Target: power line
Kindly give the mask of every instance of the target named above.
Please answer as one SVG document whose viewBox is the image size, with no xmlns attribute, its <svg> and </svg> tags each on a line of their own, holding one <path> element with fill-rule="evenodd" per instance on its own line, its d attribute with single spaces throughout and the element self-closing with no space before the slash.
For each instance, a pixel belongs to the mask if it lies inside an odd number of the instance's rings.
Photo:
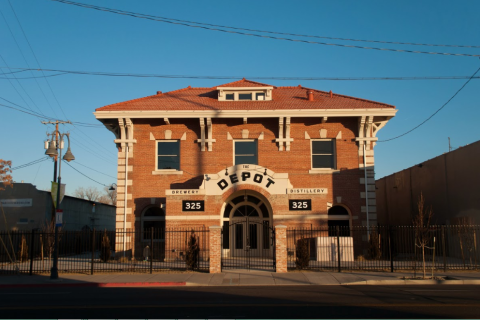
<svg viewBox="0 0 480 320">
<path fill-rule="evenodd" d="M 378 142 L 386 142 L 394 140 L 406 135 L 411 132 L 415 130 L 424 124 L 428 121 L 440 111 L 456 96 L 461 92 L 464 88 L 474 77 L 480 70 L 480 68 L 478 68 L 472 76 L 464 83 L 460 89 L 458 89 L 454 95 L 430 116 L 418 125 L 404 133 L 395 137 L 389 139 L 377 141 Z"/>
<path fill-rule="evenodd" d="M 271 39 L 303 43 L 350 48 L 375 50 L 382 51 L 399 52 L 438 55 L 457 56 L 480 57 L 480 55 L 476 55 L 461 53 L 432 52 L 411 50 L 396 49 L 386 48 L 370 47 L 332 43 L 321 42 L 272 36 L 236 31 L 221 29 L 213 25 L 209 26 L 206 24 L 195 23 L 196 25 L 192 25 L 192 22 L 187 22 L 182 20 L 178 20 L 149 15 L 116 9 L 98 6 L 63 0 L 50 0 L 57 2 L 105 12 L 145 19 L 166 23 L 185 26 L 187 27 L 196 28 L 227 33 Z M 246 30 L 253 31 L 255 30 L 229 27 L 222 26 L 223 28 L 227 28 L 239 30 Z M 271 32 L 269 33 L 282 34 L 275 32 Z M 265 32 L 263 31 L 254 31 L 257 32 Z"/>
<path fill-rule="evenodd" d="M 40 62 L 39 61 L 29 41 L 27 36 L 17 15 L 10 1 L 11 0 L 8 0 L 9 5 L 13 13 L 25 39 L 32 53 L 39 68 L 41 68 Z M 42 76 L 43 74 L 46 83 L 50 90 L 62 113 L 67 120 L 68 120 L 68 118 L 65 113 L 62 107 L 59 103 L 58 100 L 49 83 L 42 70 Z M 52 109 L 55 115 L 57 115 L 56 114 L 52 107 L 43 90 L 44 89 L 40 89 L 48 104 Z"/>
<path fill-rule="evenodd" d="M 40 163 L 49 159 L 51 158 L 47 156 L 45 156 L 43 157 L 38 159 L 22 165 L 13 168 L 10 170 L 16 170 L 20 169 L 33 165 Z"/>
<path fill-rule="evenodd" d="M 5 18 L 2 12 L 0 11 L 1 14 L 6 24 L 15 43 L 24 61 L 30 69 L 30 66 L 24 54 L 17 41 L 15 36 L 12 31 L 8 22 Z M 37 78 L 34 78 L 37 85 L 48 104 L 55 115 L 56 116 L 57 116 L 55 112 L 49 102 L 42 88 L 36 79 Z M 33 73 L 31 71 L 32 75 L 33 77 Z M 16 76 L 15 79 L 18 79 Z M 28 38 L 27 41 L 28 43 Z"/>
<path fill-rule="evenodd" d="M 101 76 L 124 77 L 155 78 L 194 79 L 219 80 L 232 80 L 244 78 L 255 80 L 266 80 L 299 81 L 365 81 L 388 80 L 456 80 L 469 79 L 471 76 L 420 76 L 374 77 L 296 77 L 274 76 L 225 76 L 192 75 L 177 75 L 155 74 L 127 73 L 104 72 L 100 71 L 81 71 L 71 70 L 49 69 L 16 68 L 15 68 L 10 67 L 9 69 L 17 69 L 23 71 L 35 71 L 58 72 L 62 74 L 71 74 L 86 75 Z M 472 79 L 480 79 L 480 77 L 475 77 Z M 5 68 L 0 65 L 0 69 Z"/>
<path fill-rule="evenodd" d="M 17 108 L 5 105 L 0 103 L 0 106 L 11 109 L 27 114 L 34 116 L 38 118 L 46 119 L 48 120 L 52 120 L 53 118 L 48 117 L 40 115 L 37 113 L 32 113 L 35 111 L 29 112 L 25 111 Z"/>
<path fill-rule="evenodd" d="M 91 170 L 104 175 L 112 178 L 116 180 L 117 178 L 118 177 L 114 177 L 110 175 L 109 175 L 97 170 L 82 164 L 77 161 L 75 161 L 75 163 Z"/>
<path fill-rule="evenodd" d="M 15 79 L 19 80 L 28 79 L 34 79 L 41 78 L 52 77 L 64 75 L 67 73 L 57 73 L 59 74 L 48 75 L 36 77 L 34 76 L 30 77 L 26 77 L 20 78 L 19 77 L 13 78 L 4 77 L 0 77 L 0 79 Z"/>
<path fill-rule="evenodd" d="M 66 164 L 79 173 L 85 177 L 103 186 L 107 187 L 109 185 L 106 185 L 95 180 L 85 174 L 81 172 L 70 164 L 69 162 L 65 162 Z"/>
</svg>

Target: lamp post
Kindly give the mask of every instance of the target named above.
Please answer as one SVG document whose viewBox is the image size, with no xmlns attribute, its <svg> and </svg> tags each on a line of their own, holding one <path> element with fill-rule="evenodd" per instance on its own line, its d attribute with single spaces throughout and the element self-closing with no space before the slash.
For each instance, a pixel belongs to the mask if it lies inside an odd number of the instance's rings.
<svg viewBox="0 0 480 320">
<path fill-rule="evenodd" d="M 70 144 L 69 133 L 61 133 L 57 130 L 55 130 L 54 134 L 53 134 L 47 150 L 45 154 L 51 157 L 54 157 L 58 155 L 57 148 L 59 151 L 59 159 L 61 159 L 62 147 L 61 147 L 66 135 L 68 142 L 68 148 L 62 160 L 69 162 L 75 159 L 70 149 Z M 50 279 L 58 279 L 58 227 L 56 223 L 55 224 L 54 253 L 53 251 L 54 258 L 53 265 L 51 271 Z M 56 204 L 56 209 L 58 210 L 60 206 L 60 199 L 61 177 L 61 160 L 58 163 L 57 193 Z M 58 143 L 55 145 L 53 141 L 55 134 L 58 134 Z"/>
</svg>

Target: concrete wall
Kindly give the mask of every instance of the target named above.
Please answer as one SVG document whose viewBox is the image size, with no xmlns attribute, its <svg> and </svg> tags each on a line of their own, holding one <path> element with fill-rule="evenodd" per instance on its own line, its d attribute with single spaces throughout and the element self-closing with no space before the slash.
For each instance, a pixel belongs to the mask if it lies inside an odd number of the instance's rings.
<svg viewBox="0 0 480 320">
<path fill-rule="evenodd" d="M 378 224 L 411 225 L 413 216 L 417 211 L 417 203 L 419 195 L 423 193 L 426 204 L 432 206 L 434 215 L 434 222 L 440 224 L 453 224 L 458 223 L 458 218 L 469 217 L 473 223 L 480 224 L 480 168 L 479 164 L 480 154 L 480 141 L 473 143 L 424 162 L 418 165 L 390 175 L 376 181 Z"/>
<path fill-rule="evenodd" d="M 3 215 L 0 219 L 0 230 L 23 230 L 42 229 L 46 221 L 50 221 L 52 214 L 52 199 L 49 191 L 38 190 L 32 184 L 26 183 L 14 183 L 12 187 L 0 192 L 0 199 L 3 205 L 3 210 L 5 214 L 6 224 Z M 80 230 L 86 226 L 90 228 L 115 230 L 115 206 L 103 204 L 73 197 L 65 196 L 60 206 L 64 213 L 63 219 L 65 230 Z"/>
</svg>

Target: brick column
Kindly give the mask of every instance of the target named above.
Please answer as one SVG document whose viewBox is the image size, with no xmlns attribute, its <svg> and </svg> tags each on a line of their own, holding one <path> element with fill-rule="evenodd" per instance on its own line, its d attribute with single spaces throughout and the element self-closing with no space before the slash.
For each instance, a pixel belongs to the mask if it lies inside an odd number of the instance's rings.
<svg viewBox="0 0 480 320">
<path fill-rule="evenodd" d="M 287 273 L 287 246 L 286 231 L 287 227 L 283 225 L 276 225 L 275 228 L 275 239 L 276 261 L 276 273 Z"/>
<path fill-rule="evenodd" d="M 209 254 L 210 258 L 209 265 L 209 273 L 221 273 L 221 226 L 210 226 L 209 229 L 210 236 L 209 243 Z"/>
</svg>

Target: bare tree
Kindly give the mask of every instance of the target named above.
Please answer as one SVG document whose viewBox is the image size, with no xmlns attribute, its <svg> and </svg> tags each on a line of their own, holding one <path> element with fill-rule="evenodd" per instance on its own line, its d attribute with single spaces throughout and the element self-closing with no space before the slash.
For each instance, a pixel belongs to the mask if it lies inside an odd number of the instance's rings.
<svg viewBox="0 0 480 320">
<path fill-rule="evenodd" d="M 80 198 L 85 199 L 91 201 L 96 201 L 100 198 L 101 194 L 100 194 L 99 190 L 93 187 L 84 188 L 82 187 L 78 187 L 74 192 L 74 196 Z"/>
<path fill-rule="evenodd" d="M 426 272 L 425 249 L 430 241 L 430 234 L 433 229 L 431 225 L 431 221 L 433 214 L 432 207 L 425 208 L 425 200 L 421 192 L 417 204 L 418 211 L 416 215 L 413 220 L 413 224 L 415 229 L 415 245 L 422 249 L 423 269 L 423 278 L 426 279 Z"/>
<path fill-rule="evenodd" d="M 98 202 L 111 205 L 116 205 L 117 191 L 115 190 L 109 190 L 109 188 L 108 186 L 104 188 L 105 193 L 100 196 L 97 200 Z"/>
<path fill-rule="evenodd" d="M 465 268 L 466 268 L 465 255 L 464 251 L 466 251 L 468 255 L 470 266 L 473 264 L 472 260 L 472 256 L 475 257 L 474 251 L 476 243 L 475 238 L 475 231 L 473 227 L 473 219 L 470 217 L 459 217 L 455 219 L 456 229 L 458 235 L 462 260 Z"/>
</svg>

